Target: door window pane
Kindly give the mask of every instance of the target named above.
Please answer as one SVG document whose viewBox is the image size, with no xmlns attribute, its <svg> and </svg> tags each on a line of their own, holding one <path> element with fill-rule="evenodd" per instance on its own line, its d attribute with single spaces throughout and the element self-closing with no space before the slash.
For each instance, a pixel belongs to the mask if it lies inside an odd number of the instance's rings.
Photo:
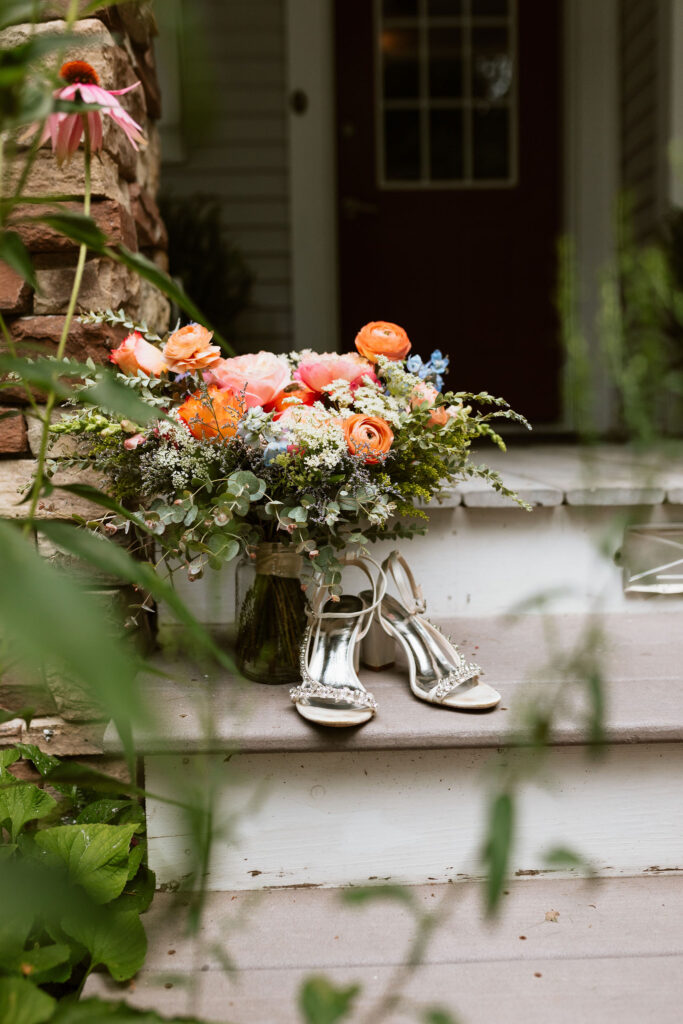
<svg viewBox="0 0 683 1024">
<path fill-rule="evenodd" d="M 463 11 L 463 4 L 462 0 L 428 0 L 428 10 L 431 17 L 457 17 L 462 15 Z"/>
<path fill-rule="evenodd" d="M 417 16 L 418 10 L 418 0 L 382 0 L 382 10 L 384 18 L 399 17 L 413 17 Z"/>
<path fill-rule="evenodd" d="M 518 0 L 366 0 L 374 4 L 378 35 L 376 49 L 378 90 L 376 122 L 379 126 L 378 173 L 380 187 L 395 188 L 494 187 L 514 184 L 516 179 L 518 134 L 516 42 Z"/>
<path fill-rule="evenodd" d="M 460 28 L 434 28 L 429 30 L 429 89 L 431 97 L 444 98 L 460 98 L 463 94 L 463 47 L 462 32 Z"/>
<path fill-rule="evenodd" d="M 482 16 L 496 16 L 503 17 L 509 15 L 509 4 L 508 0 L 471 0 L 471 8 L 473 17 Z"/>
<path fill-rule="evenodd" d="M 472 28 L 472 66 L 473 74 L 472 89 L 474 97 L 494 101 L 502 99 L 509 94 L 512 83 L 512 61 L 509 45 L 507 28 L 490 28 Z"/>
<path fill-rule="evenodd" d="M 420 89 L 419 44 L 418 30 L 409 29 L 395 29 L 387 28 L 382 33 L 381 42 L 383 65 L 384 97 L 390 99 L 418 98 Z"/>
<path fill-rule="evenodd" d="M 509 111 L 504 108 L 491 108 L 484 110 L 474 110 L 472 130 L 473 138 L 473 177 L 478 180 L 492 179 L 505 180 L 509 175 Z"/>
<path fill-rule="evenodd" d="M 385 176 L 388 181 L 414 181 L 420 179 L 421 167 L 420 136 L 420 112 L 415 110 L 390 110 L 385 113 L 384 131 Z"/>
<path fill-rule="evenodd" d="M 464 171 L 463 122 L 463 110 L 432 110 L 430 116 L 430 139 L 431 179 L 439 181 L 445 181 L 462 179 Z"/>
</svg>

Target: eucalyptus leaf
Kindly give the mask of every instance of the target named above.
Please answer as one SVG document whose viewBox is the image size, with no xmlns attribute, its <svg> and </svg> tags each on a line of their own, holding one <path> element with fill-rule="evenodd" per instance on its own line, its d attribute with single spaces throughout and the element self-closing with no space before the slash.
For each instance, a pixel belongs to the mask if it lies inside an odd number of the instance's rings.
<svg viewBox="0 0 683 1024">
<path fill-rule="evenodd" d="M 130 842 L 136 828 L 135 824 L 118 826 L 104 824 L 64 825 L 42 830 L 35 835 L 36 846 L 50 857 L 65 863 L 71 881 L 83 887 L 95 903 L 102 904 L 114 899 L 123 891 L 128 875 Z"/>
</svg>

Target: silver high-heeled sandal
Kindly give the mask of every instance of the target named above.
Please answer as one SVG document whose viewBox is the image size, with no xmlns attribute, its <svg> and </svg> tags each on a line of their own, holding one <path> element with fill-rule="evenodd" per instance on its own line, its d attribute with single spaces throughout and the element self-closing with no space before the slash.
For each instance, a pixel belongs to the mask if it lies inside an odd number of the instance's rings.
<svg viewBox="0 0 683 1024">
<path fill-rule="evenodd" d="M 494 708 L 501 700 L 500 694 L 490 686 L 479 681 L 480 668 L 476 664 L 466 661 L 457 649 L 423 614 L 426 606 L 421 589 L 416 583 L 409 567 L 398 551 L 393 551 L 382 564 L 386 576 L 391 576 L 400 596 L 400 601 L 390 595 L 384 595 L 361 647 L 361 659 L 364 664 L 376 670 L 388 667 L 394 662 L 396 643 L 400 644 L 407 657 L 411 690 L 416 697 L 427 702 L 458 710 L 481 710 Z"/>
<path fill-rule="evenodd" d="M 298 712 L 308 720 L 331 727 L 346 727 L 359 725 L 369 720 L 377 711 L 377 703 L 373 695 L 366 691 L 357 674 L 361 641 L 369 629 L 386 590 L 386 578 L 382 569 L 373 559 L 347 558 L 343 564 L 357 566 L 367 575 L 372 585 L 372 591 L 366 591 L 364 596 L 343 595 L 336 603 L 326 597 L 326 590 L 321 588 L 314 599 L 301 649 L 300 662 L 302 683 L 290 690 L 290 697 Z M 375 565 L 378 574 L 375 578 L 365 562 Z"/>
</svg>

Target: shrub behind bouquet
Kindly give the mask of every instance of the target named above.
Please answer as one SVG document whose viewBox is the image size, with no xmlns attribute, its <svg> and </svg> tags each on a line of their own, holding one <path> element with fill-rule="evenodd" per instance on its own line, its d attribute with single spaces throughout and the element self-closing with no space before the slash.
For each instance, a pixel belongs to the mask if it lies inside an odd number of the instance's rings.
<svg viewBox="0 0 683 1024">
<path fill-rule="evenodd" d="M 333 596 L 341 592 L 341 555 L 349 547 L 362 547 L 374 539 L 407 537 L 422 531 L 428 514 L 419 505 L 437 499 L 444 488 L 465 477 L 483 476 L 495 489 L 514 497 L 495 473 L 470 461 L 472 441 L 486 436 L 503 449 L 504 443 L 493 427 L 501 417 L 526 424 L 504 401 L 486 393 L 442 392 L 448 359 L 437 350 L 426 363 L 416 355 L 403 328 L 385 321 L 364 325 L 355 339 L 356 352 L 321 354 L 310 351 L 291 352 L 287 357 L 265 351 L 224 359 L 211 334 L 197 323 L 175 330 L 164 342 L 137 329 L 110 355 L 128 385 L 159 410 L 159 419 L 145 428 L 113 416 L 104 408 L 70 414 L 52 428 L 79 437 L 77 464 L 97 470 L 109 480 L 109 494 L 157 537 L 162 556 L 172 570 L 182 565 L 191 578 L 199 578 L 207 567 L 218 568 L 242 552 L 256 559 L 258 574 L 286 590 L 272 613 L 278 631 L 286 633 L 287 606 L 293 603 L 292 649 L 303 617 L 301 587 L 316 578 Z M 281 550 L 301 556 L 295 574 L 274 579 L 267 569 L 259 573 L 259 556 Z M 129 527 L 129 519 L 119 514 L 103 522 L 109 531 Z M 93 314 L 86 320 L 116 320 L 116 314 Z"/>
</svg>

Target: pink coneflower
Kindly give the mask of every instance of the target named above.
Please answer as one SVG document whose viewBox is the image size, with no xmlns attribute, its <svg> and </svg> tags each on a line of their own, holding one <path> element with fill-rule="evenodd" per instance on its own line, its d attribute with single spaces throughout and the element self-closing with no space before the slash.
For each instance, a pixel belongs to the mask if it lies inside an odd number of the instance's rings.
<svg viewBox="0 0 683 1024">
<path fill-rule="evenodd" d="M 67 84 L 53 93 L 56 99 L 71 101 L 79 100 L 87 104 L 99 104 L 103 111 L 89 111 L 83 114 L 58 112 L 49 115 L 41 141 L 41 145 L 50 136 L 53 150 L 60 164 L 78 150 L 87 122 L 91 152 L 96 152 L 102 148 L 102 113 L 108 114 L 123 130 L 135 150 L 143 139 L 141 126 L 126 112 L 116 97 L 128 92 L 137 86 L 139 82 L 122 89 L 106 90 L 99 85 L 99 76 L 93 67 L 85 61 L 73 61 L 63 64 L 59 75 Z"/>
</svg>

